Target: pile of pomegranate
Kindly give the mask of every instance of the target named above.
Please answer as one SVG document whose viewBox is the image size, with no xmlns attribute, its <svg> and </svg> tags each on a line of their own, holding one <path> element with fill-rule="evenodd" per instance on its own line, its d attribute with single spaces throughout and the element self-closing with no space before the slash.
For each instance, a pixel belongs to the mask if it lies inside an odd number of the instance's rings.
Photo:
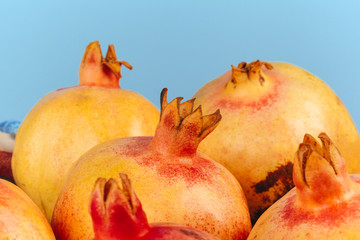
<svg viewBox="0 0 360 240">
<path fill-rule="evenodd" d="M 231 240 L 276 239 L 360 239 L 360 174 L 360 147 L 359 134 L 345 106 L 332 90 L 323 81 L 299 67 L 287 63 L 255 61 L 250 63 L 242 62 L 194 92 L 194 98 L 186 101 L 180 97 L 167 101 L 167 87 L 160 92 L 160 110 L 140 94 L 120 88 L 121 66 L 133 69 L 129 63 L 118 60 L 113 45 L 109 45 L 106 57 L 102 54 L 99 42 L 95 41 L 87 45 L 79 70 L 79 85 L 56 90 L 41 98 L 25 118 L 9 146 L 9 136 L 0 135 L 0 179 L 0 206 L 0 239 L 132 240 L 175 239 Z M 319 143 L 313 136 L 319 136 Z"/>
</svg>

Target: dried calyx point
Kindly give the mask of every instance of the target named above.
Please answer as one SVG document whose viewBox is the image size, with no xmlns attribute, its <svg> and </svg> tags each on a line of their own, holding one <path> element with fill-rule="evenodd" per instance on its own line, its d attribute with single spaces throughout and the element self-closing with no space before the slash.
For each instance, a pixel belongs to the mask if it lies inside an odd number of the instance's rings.
<svg viewBox="0 0 360 240">
<path fill-rule="evenodd" d="M 257 79 L 262 86 L 265 80 L 265 79 L 261 71 L 262 66 L 266 66 L 265 67 L 270 70 L 274 68 L 271 64 L 258 60 L 248 64 L 245 62 L 241 62 L 237 67 L 232 65 L 231 64 L 232 70 L 232 77 L 231 82 L 235 84 L 236 84 L 242 81 L 246 81 L 250 80 Z"/>
<path fill-rule="evenodd" d="M 161 93 L 161 112 L 160 121 L 163 120 L 167 117 L 169 117 L 168 113 L 176 113 L 173 115 L 173 126 L 177 128 L 179 131 L 188 129 L 189 125 L 194 126 L 189 130 L 196 130 L 197 137 L 202 139 L 206 137 L 217 125 L 220 122 L 221 118 L 220 110 L 218 109 L 215 113 L 208 115 L 203 116 L 201 106 L 200 106 L 193 111 L 195 98 L 189 100 L 185 102 L 181 103 L 182 97 L 178 97 L 169 103 L 167 101 L 167 88 L 164 88 Z"/>
<path fill-rule="evenodd" d="M 118 239 L 133 239 L 144 234 L 148 231 L 149 227 L 146 215 L 142 208 L 141 204 L 132 187 L 130 180 L 126 174 L 120 173 L 120 177 L 122 184 L 122 190 L 118 185 L 116 180 L 111 177 L 108 181 L 104 178 L 98 178 L 92 193 L 89 207 L 89 211 L 93 221 L 93 227 L 95 235 L 95 239 L 107 239 L 107 237 L 115 237 Z"/>
<path fill-rule="evenodd" d="M 316 139 L 309 134 L 305 134 L 303 141 L 304 142 L 299 145 L 299 148 L 297 152 L 298 157 L 301 171 L 302 171 L 302 177 L 306 185 L 307 184 L 308 185 L 306 178 L 306 172 L 307 162 L 311 155 L 315 154 L 322 157 L 323 159 L 327 160 L 333 170 L 335 175 L 337 175 L 338 170 L 336 165 L 335 167 L 334 160 L 336 160 L 332 158 L 330 152 L 330 146 L 334 144 L 332 143 L 331 139 L 324 133 L 322 133 L 318 136 L 321 141 L 322 145 L 322 146 L 318 143 Z"/>
<path fill-rule="evenodd" d="M 132 70 L 132 65 L 125 61 L 119 61 L 117 58 L 114 46 L 115 45 L 111 44 L 108 46 L 108 50 L 106 56 L 106 57 L 101 59 L 101 63 L 110 68 L 112 71 L 116 76 L 119 80 L 121 77 L 121 66 L 123 65 L 129 69 Z"/>
<path fill-rule="evenodd" d="M 79 71 L 80 85 L 95 86 L 119 88 L 119 80 L 121 77 L 121 66 L 123 65 L 131 70 L 132 66 L 128 62 L 124 61 L 120 61 L 117 59 L 114 46 L 110 44 L 105 58 L 103 57 L 100 46 L 99 42 L 96 41 L 89 44 L 86 49 L 81 63 Z"/>
<path fill-rule="evenodd" d="M 169 103 L 167 101 L 167 90 L 165 87 L 161 93 L 160 102 L 161 100 L 161 111 L 160 120 L 153 141 L 153 143 L 159 151 L 171 152 L 180 155 L 190 155 L 196 153 L 198 146 L 202 139 L 203 139 L 215 129 L 221 119 L 221 115 L 219 110 L 212 114 L 203 116 L 201 106 L 200 106 L 194 110 L 194 99 L 181 103 L 182 98 L 180 97 L 176 98 Z M 168 144 L 161 144 L 166 143 Z"/>
</svg>

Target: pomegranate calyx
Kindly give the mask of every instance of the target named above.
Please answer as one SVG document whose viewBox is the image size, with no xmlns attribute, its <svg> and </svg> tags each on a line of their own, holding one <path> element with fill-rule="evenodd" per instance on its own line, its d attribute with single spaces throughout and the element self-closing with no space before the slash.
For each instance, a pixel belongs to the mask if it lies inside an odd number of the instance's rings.
<svg viewBox="0 0 360 240">
<path fill-rule="evenodd" d="M 270 70 L 274 68 L 271 64 L 258 60 L 252 62 L 248 64 L 244 62 L 239 63 L 237 67 L 233 65 L 231 65 L 232 69 L 232 76 L 231 81 L 233 84 L 237 84 L 241 82 L 256 80 L 261 84 L 262 86 L 265 80 L 261 70 L 262 66 L 266 66 L 265 67 Z"/>
<path fill-rule="evenodd" d="M 106 57 L 104 58 L 102 54 L 99 42 L 96 41 L 89 44 L 86 49 L 80 66 L 79 73 L 80 85 L 93 86 L 97 86 L 115 88 L 119 88 L 119 80 L 121 77 L 121 66 L 123 65 L 132 71 L 132 66 L 125 61 L 120 61 L 117 59 L 114 47 L 112 44 L 109 45 Z"/>
<path fill-rule="evenodd" d="M 221 115 L 219 110 L 212 114 L 203 116 L 201 105 L 193 111 L 195 99 L 191 99 L 185 102 L 181 103 L 182 98 L 180 97 L 176 98 L 169 103 L 167 101 L 167 90 L 165 87 L 161 93 L 161 109 L 160 120 L 154 137 L 151 144 L 160 152 L 171 153 L 182 156 L 195 154 L 198 146 L 201 141 L 216 128 L 221 119 Z"/>
<path fill-rule="evenodd" d="M 293 175 L 294 183 L 296 187 L 298 199 L 303 202 L 315 205 L 329 204 L 330 203 L 339 201 L 345 198 L 347 194 L 351 191 L 350 179 L 345 167 L 345 162 L 337 149 L 330 139 L 325 133 L 322 133 L 318 136 L 322 143 L 322 147 L 311 135 L 307 134 L 304 137 L 303 143 L 300 144 L 295 158 Z"/>
<path fill-rule="evenodd" d="M 109 239 L 123 239 L 121 240 L 135 239 L 145 234 L 149 231 L 149 226 L 146 215 L 142 208 L 141 204 L 132 187 L 129 179 L 126 174 L 119 173 L 122 183 L 122 188 L 121 190 L 115 179 L 110 178 L 108 181 L 104 178 L 98 178 L 91 196 L 89 211 L 92 218 L 95 237 L 94 240 Z"/>
<path fill-rule="evenodd" d="M 117 77 L 119 80 L 122 76 L 121 75 L 121 66 L 123 65 L 129 69 L 132 70 L 132 65 L 125 61 L 120 61 L 117 59 L 115 49 L 113 44 L 110 44 L 108 48 L 107 54 L 105 58 L 102 59 L 102 64 L 103 64 L 110 68 L 112 71 Z"/>
</svg>

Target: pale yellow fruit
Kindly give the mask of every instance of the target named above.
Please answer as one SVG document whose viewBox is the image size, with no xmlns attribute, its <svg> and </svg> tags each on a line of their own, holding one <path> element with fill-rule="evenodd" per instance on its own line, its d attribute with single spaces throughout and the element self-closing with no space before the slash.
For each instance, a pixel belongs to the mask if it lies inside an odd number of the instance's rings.
<svg viewBox="0 0 360 240">
<path fill-rule="evenodd" d="M 247 198 L 253 223 L 259 217 L 264 210 L 293 187 L 292 180 L 292 165 L 294 154 L 305 133 L 317 135 L 321 132 L 326 132 L 339 147 L 340 151 L 350 143 L 357 141 L 359 137 L 355 126 L 345 106 L 331 89 L 323 81 L 299 67 L 285 63 L 274 62 L 268 63 L 257 61 L 249 64 L 243 63 L 203 86 L 194 96 L 196 105 L 202 105 L 204 113 L 210 113 L 219 108 L 223 118 L 217 129 L 199 145 L 199 150 L 225 166 L 234 174 L 243 188 Z M 350 173 L 354 173 L 359 167 L 359 159 L 344 152 L 347 168 Z"/>
<path fill-rule="evenodd" d="M 69 170 L 77 159 L 88 150 L 99 143 L 115 138 L 129 136 L 150 136 L 154 134 L 159 118 L 159 110 L 145 98 L 134 92 L 119 88 L 120 68 L 121 63 L 131 68 L 129 64 L 117 60 L 111 44 L 106 59 L 102 57 L 100 46 L 97 42 L 93 42 L 86 49 L 79 73 L 80 79 L 80 85 L 51 92 L 40 100 L 27 115 L 19 128 L 16 138 L 12 161 L 12 167 L 16 184 L 28 194 L 44 213 L 50 222 L 53 210 L 56 201 Z"/>
</svg>

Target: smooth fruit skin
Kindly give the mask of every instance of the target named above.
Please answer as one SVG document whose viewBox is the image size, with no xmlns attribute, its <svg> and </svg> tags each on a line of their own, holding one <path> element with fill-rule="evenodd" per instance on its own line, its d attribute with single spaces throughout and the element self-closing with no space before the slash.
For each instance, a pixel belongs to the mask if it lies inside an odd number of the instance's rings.
<svg viewBox="0 0 360 240">
<path fill-rule="evenodd" d="M 85 152 L 99 143 L 115 138 L 129 136 L 150 136 L 154 134 L 159 117 L 159 110 L 149 101 L 140 95 L 132 91 L 122 89 L 114 84 L 117 77 L 107 68 L 103 66 L 106 61 L 102 57 L 99 44 L 95 42 L 90 44 L 85 52 L 80 71 L 80 85 L 57 90 L 46 95 L 32 108 L 22 123 L 17 133 L 12 161 L 12 168 L 16 184 L 28 194 L 43 212 L 49 221 L 51 220 L 53 209 L 62 186 L 73 163 Z M 106 84 L 101 87 L 102 81 Z M 113 85 L 107 86 L 110 82 Z M 85 80 L 90 80 L 90 84 Z"/>
<path fill-rule="evenodd" d="M 320 151 L 317 151 L 315 145 L 321 146 L 311 137 L 311 142 L 316 142 L 312 147 L 309 147 L 309 142 L 300 144 L 294 164 L 294 182 L 296 187 L 290 191 L 265 211 L 255 224 L 249 236 L 248 240 L 262 240 L 269 239 L 269 235 L 274 240 L 286 239 L 317 240 L 355 240 L 360 239 L 360 175 L 348 175 L 345 168 L 344 160 L 334 145 L 326 134 L 321 134 L 320 137 L 323 143 L 323 148 L 319 147 Z"/>
<path fill-rule="evenodd" d="M 0 179 L 0 239 L 35 240 L 55 240 L 55 237 L 48 222 L 40 210 L 35 204 L 22 190 L 12 183 L 2 179 Z"/>
<path fill-rule="evenodd" d="M 194 95 L 196 105 L 201 105 L 205 114 L 219 108 L 223 117 L 221 124 L 200 144 L 198 149 L 226 167 L 238 179 L 247 197 L 253 224 L 263 211 L 293 187 L 292 178 L 292 163 L 294 154 L 305 133 L 316 135 L 325 130 L 342 151 L 343 146 L 358 140 L 359 136 L 355 126 L 346 108 L 332 90 L 321 80 L 304 70 L 291 64 L 275 62 L 266 63 L 258 61 L 249 64 L 243 63 L 216 79 L 206 84 Z M 360 172 L 360 166 L 358 159 L 344 153 L 348 171 L 352 173 Z M 248 65 L 252 65 L 249 72 L 245 70 Z"/>
<path fill-rule="evenodd" d="M 119 179 L 119 172 L 126 173 L 133 182 L 133 187 L 142 203 L 143 208 L 147 215 L 149 222 L 171 222 L 196 228 L 207 232 L 222 239 L 246 239 L 251 226 L 249 213 L 245 197 L 239 184 L 229 171 L 222 166 L 203 154 L 196 152 L 197 143 L 191 142 L 199 140 L 197 131 L 194 139 L 189 138 L 191 127 L 196 127 L 197 123 L 209 118 L 218 118 L 218 114 L 201 117 L 201 109 L 197 109 L 184 120 L 177 120 L 187 125 L 176 128 L 168 128 L 168 123 L 171 127 L 173 119 L 177 119 L 176 111 L 168 111 L 162 116 L 154 137 L 136 137 L 116 139 L 100 144 L 89 151 L 78 160 L 71 172 L 55 206 L 52 224 L 57 239 L 85 239 L 92 238 L 91 221 L 87 208 L 94 182 L 99 177 Z M 168 105 L 175 106 L 179 99 L 175 99 Z M 205 137 L 212 129 L 205 128 Z M 192 119 L 195 115 L 196 121 Z M 210 124 L 213 129 L 215 126 Z"/>
</svg>

